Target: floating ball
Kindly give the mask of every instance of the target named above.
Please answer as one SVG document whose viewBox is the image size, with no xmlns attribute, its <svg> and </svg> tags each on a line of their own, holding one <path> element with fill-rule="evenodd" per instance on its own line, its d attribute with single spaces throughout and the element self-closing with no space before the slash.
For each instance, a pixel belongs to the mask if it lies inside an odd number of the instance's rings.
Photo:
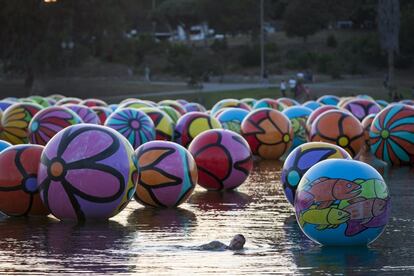
<svg viewBox="0 0 414 276">
<path fill-rule="evenodd" d="M 206 131 L 197 136 L 191 143 L 189 147 L 189 152 L 194 156 L 198 171 L 198 184 L 209 190 L 213 190 L 234 189 L 241 185 L 247 178 L 252 170 L 253 164 L 251 151 L 249 146 L 242 136 L 231 131 L 218 129 Z"/>
<path fill-rule="evenodd" d="M 214 116 L 218 111 L 224 108 L 228 108 L 231 107 L 236 108 L 240 108 L 245 110 L 250 111 L 250 107 L 246 104 L 236 99 L 224 99 L 222 100 L 221 100 L 214 105 L 211 110 L 211 114 Z"/>
<path fill-rule="evenodd" d="M 106 219 L 119 213 L 127 204 L 135 192 L 136 169 L 133 149 L 126 139 L 116 131 L 107 127 L 89 124 L 81 124 L 66 128 L 53 137 L 46 146 L 42 154 L 38 175 L 39 188 L 42 200 L 54 216 L 62 220 L 73 220 Z"/>
<path fill-rule="evenodd" d="M 34 102 L 34 103 L 38 104 L 43 107 L 45 108 L 50 106 L 50 105 L 49 101 L 45 98 L 40 96 L 37 96 L 33 95 L 35 96 L 31 96 L 28 98 Z"/>
<path fill-rule="evenodd" d="M 351 100 L 344 104 L 343 108 L 349 110 L 351 114 L 352 114 L 361 121 L 368 115 L 371 114 L 376 114 L 381 111 L 381 108 L 375 101 L 363 99 L 354 99 L 356 100 Z"/>
<path fill-rule="evenodd" d="M 1 152 L 6 149 L 10 147 L 11 146 L 13 145 L 8 142 L 3 140 L 0 140 L 0 152 Z"/>
<path fill-rule="evenodd" d="M 181 99 L 177 99 L 176 102 L 177 102 L 183 106 L 184 106 L 189 103 L 187 100 Z"/>
<path fill-rule="evenodd" d="M 338 145 L 343 148 L 354 158 L 361 150 L 365 142 L 363 129 L 361 124 L 357 118 L 347 112 L 338 110 L 331 110 L 322 114 L 313 122 L 310 133 L 310 140 L 314 142 L 320 141 Z"/>
<path fill-rule="evenodd" d="M 312 110 L 316 110 L 318 108 L 322 106 L 322 104 L 318 102 L 314 101 L 308 101 L 304 103 L 303 102 L 302 106 L 309 108 Z"/>
<path fill-rule="evenodd" d="M 235 132 L 239 134 L 241 133 L 241 124 L 244 119 L 249 113 L 249 111 L 243 109 L 237 108 L 227 108 L 216 117 L 219 121 L 224 129 L 227 129 Z"/>
<path fill-rule="evenodd" d="M 395 165 L 410 165 L 414 164 L 414 108 L 410 106 L 402 104 L 393 104 L 384 109 L 375 117 L 370 129 L 370 136 L 371 152 L 375 154 L 376 157 L 388 163 Z"/>
<path fill-rule="evenodd" d="M 374 119 L 376 115 L 377 114 L 370 114 L 366 116 L 361 123 L 364 130 L 364 136 L 366 148 L 369 149 L 370 147 L 370 137 L 369 135 L 371 126 Z"/>
<path fill-rule="evenodd" d="M 129 108 L 138 109 L 146 107 L 154 107 L 154 105 L 148 102 L 141 100 L 133 100 L 120 104 L 118 107 L 118 109 Z"/>
<path fill-rule="evenodd" d="M 248 105 L 248 106 L 252 108 L 256 102 L 256 99 L 252 98 L 244 98 L 239 101 Z"/>
<path fill-rule="evenodd" d="M 200 104 L 198 103 L 188 103 L 184 105 L 184 107 L 186 111 L 187 112 L 191 112 L 195 111 L 202 112 L 206 112 L 206 108 Z"/>
<path fill-rule="evenodd" d="M 389 103 L 387 101 L 383 100 L 376 100 L 376 102 L 381 108 L 382 109 L 383 109 L 388 106 Z"/>
<path fill-rule="evenodd" d="M 119 105 L 117 104 L 112 104 L 108 106 L 111 110 L 112 112 L 116 110 L 117 108 L 118 110 Z"/>
<path fill-rule="evenodd" d="M 276 110 L 267 108 L 262 108 L 250 112 L 243 121 L 241 127 L 242 135 L 247 141 L 253 153 L 254 154 L 264 159 L 278 159 L 291 147 L 293 140 L 293 129 L 289 120 L 284 114 Z"/>
<path fill-rule="evenodd" d="M 158 108 L 152 107 L 154 108 L 141 108 L 140 110 L 150 117 L 153 123 L 155 128 L 155 132 L 156 136 L 155 139 L 158 140 L 173 141 L 174 133 L 174 123 L 170 117 L 164 112 L 162 111 Z"/>
<path fill-rule="evenodd" d="M 253 109 L 265 108 L 269 108 L 274 109 L 279 111 L 283 111 L 287 106 L 281 102 L 278 101 L 270 98 L 264 98 L 255 102 Z"/>
<path fill-rule="evenodd" d="M 178 121 L 175 129 L 175 133 L 174 138 L 177 143 L 185 147 L 187 147 L 196 136 L 205 131 L 212 129 L 218 128 L 222 128 L 220 122 L 215 118 L 208 115 L 204 113 L 198 112 L 189 112 L 181 117 Z"/>
<path fill-rule="evenodd" d="M 55 105 L 57 101 L 55 99 L 48 97 L 44 98 L 48 101 L 50 107 L 51 106 L 55 106 Z"/>
<path fill-rule="evenodd" d="M 338 146 L 332 144 L 321 142 L 308 142 L 310 143 L 303 144 L 294 149 L 288 156 L 283 165 L 281 180 L 286 198 L 293 205 L 295 197 L 295 193 L 298 185 L 304 174 L 314 165 L 323 160 L 330 159 L 353 159 L 345 150 Z"/>
<path fill-rule="evenodd" d="M 49 95 L 48 98 L 50 98 L 56 101 L 56 102 L 60 100 L 65 98 L 65 96 L 60 94 L 51 94 L 53 95 Z"/>
<path fill-rule="evenodd" d="M 336 159 L 322 161 L 310 168 L 301 179 L 296 192 L 295 205 L 296 217 L 302 231 L 312 240 L 323 245 L 332 246 L 349 246 L 366 245 L 372 242 L 381 235 L 388 221 L 390 214 L 390 199 L 387 186 L 380 174 L 372 167 L 362 162 L 352 160 Z"/>
<path fill-rule="evenodd" d="M 404 99 L 406 100 L 401 100 L 399 103 L 408 105 L 413 106 L 414 106 L 414 100 L 408 99 Z"/>
<path fill-rule="evenodd" d="M 172 100 L 163 100 L 158 103 L 159 106 L 167 106 L 171 107 L 177 111 L 180 115 L 184 115 L 186 112 L 185 108 L 180 104 L 176 101 Z"/>
<path fill-rule="evenodd" d="M 287 107 L 299 105 L 301 104 L 297 101 L 293 99 L 285 97 L 281 97 L 283 98 L 278 98 L 277 100 L 278 102 L 283 104 Z"/>
<path fill-rule="evenodd" d="M 295 148 L 300 145 L 307 142 L 307 138 L 306 123 L 308 118 L 312 112 L 312 110 L 306 107 L 302 106 L 293 106 L 284 110 L 282 113 L 288 117 L 292 125 L 292 126 L 294 133 L 294 138 L 293 143 L 291 149 Z"/>
<path fill-rule="evenodd" d="M 95 112 L 99 119 L 100 125 L 104 125 L 104 124 L 107 119 L 112 113 L 113 111 L 109 107 L 99 106 L 93 106 L 95 107 L 91 107 L 91 110 Z"/>
<path fill-rule="evenodd" d="M 3 100 L 1 100 L 0 103 L 0 108 L 2 112 L 3 110 L 3 113 L 6 109 L 14 104 L 15 104 L 15 102 Z"/>
<path fill-rule="evenodd" d="M 0 133 L 0 139 L 4 140 L 13 144 L 27 144 L 29 141 L 28 135 L 29 136 L 28 130 L 29 124 L 35 114 L 43 108 L 40 105 L 27 103 L 18 103 L 11 106 L 4 112 L 1 123 L 2 129 Z"/>
<path fill-rule="evenodd" d="M 99 99 L 95 99 L 91 98 L 92 99 L 86 99 L 79 103 L 83 105 L 84 105 L 88 107 L 106 107 L 109 105 L 104 101 Z"/>
<path fill-rule="evenodd" d="M 128 108 L 124 108 L 115 111 L 108 117 L 104 125 L 115 130 L 125 137 L 130 143 L 134 149 L 147 142 L 155 139 L 155 130 L 154 125 L 150 117 L 143 112 L 137 109 Z"/>
<path fill-rule="evenodd" d="M 325 95 L 317 99 L 317 103 L 318 102 L 325 105 L 330 105 L 335 106 L 339 103 L 340 99 L 339 97 L 331 95 Z"/>
<path fill-rule="evenodd" d="M 81 99 L 73 97 L 69 97 L 61 99 L 56 102 L 56 106 L 60 106 L 68 104 L 79 104 L 83 101 Z"/>
<path fill-rule="evenodd" d="M 335 106 L 329 105 L 323 105 L 312 112 L 309 116 L 306 123 L 306 128 L 308 133 L 310 132 L 312 124 L 316 119 L 318 116 L 327 111 L 332 110 L 338 110 L 339 108 Z"/>
<path fill-rule="evenodd" d="M 84 123 L 92 124 L 96 124 L 98 125 L 100 124 L 100 120 L 97 114 L 90 108 L 83 105 L 77 104 L 65 104 L 64 107 L 68 108 L 73 111 L 81 118 Z"/>
<path fill-rule="evenodd" d="M 174 124 L 175 125 L 178 121 L 181 116 L 181 114 L 175 109 L 169 106 L 158 106 L 159 109 L 164 112 L 170 117 Z"/>
<path fill-rule="evenodd" d="M 157 207 L 175 207 L 186 201 L 193 191 L 197 182 L 197 168 L 194 160 L 190 153 L 183 147 L 175 143 L 164 141 L 151 141 L 139 147 L 136 151 L 138 170 L 137 188 L 134 196 L 137 201 L 146 206 Z"/>
<path fill-rule="evenodd" d="M 43 147 L 38 145 L 19 145 L 9 147 L 0 153 L 0 211 L 10 216 L 43 215 L 47 215 L 49 212 L 40 199 L 37 183 L 37 176 Z"/>
<path fill-rule="evenodd" d="M 37 113 L 32 119 L 29 125 L 29 139 L 30 143 L 35 144 L 42 145 L 46 145 L 53 136 L 66 127 L 82 123 L 82 120 L 76 113 L 69 109 L 61 106 L 54 107 L 49 107 L 42 110 Z"/>
</svg>

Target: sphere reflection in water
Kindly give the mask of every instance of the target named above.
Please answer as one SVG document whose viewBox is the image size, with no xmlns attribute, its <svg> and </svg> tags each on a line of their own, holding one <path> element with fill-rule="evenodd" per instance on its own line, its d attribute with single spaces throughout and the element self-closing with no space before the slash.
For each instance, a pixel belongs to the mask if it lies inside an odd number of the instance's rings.
<svg viewBox="0 0 414 276">
<path fill-rule="evenodd" d="M 227 191 L 223 192 L 211 191 L 207 191 L 205 192 L 200 192 L 196 193 L 190 198 L 188 202 L 194 205 L 198 208 L 202 210 L 214 210 L 225 211 L 241 209 L 245 208 L 248 204 L 252 202 L 252 198 L 248 195 L 244 193 L 235 191 Z"/>
</svg>

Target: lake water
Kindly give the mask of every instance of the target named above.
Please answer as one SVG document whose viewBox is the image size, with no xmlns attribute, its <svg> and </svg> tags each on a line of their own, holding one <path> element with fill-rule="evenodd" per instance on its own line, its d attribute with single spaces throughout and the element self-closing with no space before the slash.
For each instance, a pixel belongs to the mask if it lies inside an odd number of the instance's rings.
<svg viewBox="0 0 414 276">
<path fill-rule="evenodd" d="M 248 180 L 237 192 L 221 193 L 207 192 L 198 186 L 190 200 L 178 209 L 168 210 L 159 210 L 144 208 L 132 201 L 124 211 L 106 223 L 79 225 L 59 222 L 51 218 L 43 219 L 0 219 L 0 274 L 39 274 L 74 273 L 168 275 L 209 274 L 247 275 L 268 274 L 329 274 L 376 275 L 380 274 L 414 274 L 414 214 L 414 171 L 407 167 L 385 170 L 384 178 L 389 185 L 392 198 L 392 219 L 382 236 L 367 248 L 323 248 L 307 239 L 297 226 L 293 210 L 284 197 L 280 182 L 281 162 L 262 162 L 255 164 L 255 168 Z M 227 244 L 236 233 L 242 233 L 247 237 L 246 248 L 243 252 L 213 252 L 192 250 L 191 247 L 219 239 Z"/>
</svg>

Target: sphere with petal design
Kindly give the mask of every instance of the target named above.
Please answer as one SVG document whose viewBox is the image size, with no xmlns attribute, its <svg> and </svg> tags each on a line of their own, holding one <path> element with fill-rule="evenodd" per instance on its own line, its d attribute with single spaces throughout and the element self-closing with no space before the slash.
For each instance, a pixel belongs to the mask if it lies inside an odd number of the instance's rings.
<svg viewBox="0 0 414 276">
<path fill-rule="evenodd" d="M 28 98 L 34 102 L 34 103 L 38 104 L 44 108 L 49 107 L 50 105 L 50 104 L 47 99 L 41 96 L 37 96 L 33 95 L 35 96 L 31 96 Z"/>
<path fill-rule="evenodd" d="M 118 109 L 129 108 L 138 109 L 146 107 L 154 107 L 154 105 L 146 101 L 142 100 L 131 100 L 123 103 L 118 106 Z"/>
<path fill-rule="evenodd" d="M 58 106 L 60 106 L 68 104 L 79 104 L 83 101 L 81 99 L 73 97 L 67 97 L 62 99 L 61 99 L 57 101 L 55 105 Z"/>
<path fill-rule="evenodd" d="M 104 124 L 107 119 L 112 113 L 113 111 L 109 107 L 99 106 L 93 106 L 95 107 L 91 107 L 91 111 L 92 110 L 95 112 L 99 119 L 100 123 L 100 125 L 104 125 Z"/>
<path fill-rule="evenodd" d="M 268 98 L 262 98 L 264 99 L 257 100 L 254 105 L 253 108 L 254 109 L 265 108 L 269 108 L 274 109 L 279 111 L 283 111 L 287 106 L 281 102 L 278 101 L 274 99 Z"/>
<path fill-rule="evenodd" d="M 83 105 L 84 105 L 88 107 L 106 107 L 109 105 L 104 101 L 99 99 L 95 99 L 91 98 L 90 99 L 86 99 L 79 103 Z"/>
<path fill-rule="evenodd" d="M 370 114 L 366 116 L 361 123 L 364 130 L 364 137 L 365 141 L 366 149 L 369 149 L 370 147 L 370 137 L 369 135 L 371 126 L 376 115 L 377 114 Z"/>
<path fill-rule="evenodd" d="M 0 139 L 4 140 L 13 144 L 25 144 L 29 142 L 29 125 L 34 115 L 42 109 L 41 105 L 26 103 L 16 103 L 8 108 L 4 113 L 1 122 L 2 130 L 0 133 Z"/>
<path fill-rule="evenodd" d="M 370 136 L 371 152 L 375 154 L 377 158 L 394 165 L 410 165 L 414 164 L 414 108 L 410 106 L 402 104 L 393 104 L 384 109 L 375 117 L 370 129 Z"/>
<path fill-rule="evenodd" d="M 3 140 L 0 140 L 0 152 L 1 152 L 7 148 L 11 146 L 13 145 L 8 142 Z"/>
<path fill-rule="evenodd" d="M 251 151 L 249 145 L 242 136 L 231 131 L 218 129 L 206 131 L 197 136 L 191 143 L 189 147 L 189 152 L 194 156 L 198 171 L 198 184 L 209 190 L 227 190 L 234 189 L 241 185 L 247 178 L 252 170 L 253 164 Z"/>
<path fill-rule="evenodd" d="M 164 112 L 170 117 L 174 124 L 175 126 L 181 116 L 181 114 L 175 109 L 169 106 L 165 105 L 161 105 L 157 107 Z"/>
<path fill-rule="evenodd" d="M 154 125 L 150 117 L 143 112 L 137 109 L 125 108 L 114 111 L 107 119 L 104 125 L 115 130 L 124 136 L 130 143 L 134 149 L 147 142 L 155 139 L 155 130 Z"/>
<path fill-rule="evenodd" d="M 32 119 L 29 125 L 29 139 L 30 143 L 35 144 L 42 145 L 46 145 L 53 136 L 63 129 L 70 126 L 78 124 L 83 123 L 82 119 L 74 112 L 67 108 L 60 106 L 54 107 L 49 107 L 42 110 L 37 113 Z"/>
<path fill-rule="evenodd" d="M 66 128 L 53 137 L 46 146 L 42 154 L 38 175 L 38 184 L 42 200 L 54 216 L 62 220 L 73 220 L 106 219 L 119 213 L 127 204 L 135 192 L 135 181 L 137 176 L 136 163 L 133 149 L 127 140 L 114 130 L 107 127 L 90 124 L 81 124 Z"/>
<path fill-rule="evenodd" d="M 197 168 L 194 160 L 190 153 L 183 147 L 175 143 L 164 141 L 151 141 L 139 147 L 136 151 L 136 155 L 138 171 L 137 186 L 135 197 L 137 201 L 146 206 L 157 207 L 175 207 L 186 201 L 193 191 L 197 182 Z"/>
<path fill-rule="evenodd" d="M 291 98 L 285 97 L 281 97 L 283 98 L 278 98 L 277 100 L 278 102 L 283 104 L 287 107 L 296 106 L 296 105 L 300 105 L 301 104 L 297 101 Z"/>
<path fill-rule="evenodd" d="M 310 133 L 310 140 L 314 142 L 318 142 L 320 141 L 338 145 L 343 148 L 354 158 L 360 151 L 365 143 L 364 132 L 361 124 L 358 119 L 346 111 L 336 110 L 328 111 L 322 114 L 313 122 Z"/>
<path fill-rule="evenodd" d="M 73 111 L 81 118 L 84 123 L 92 124 L 96 124 L 98 125 L 100 124 L 100 120 L 97 114 L 90 108 L 86 106 L 78 104 L 65 104 L 64 107 L 68 108 Z"/>
<path fill-rule="evenodd" d="M 151 108 L 147 107 L 148 108 L 141 108 L 140 111 L 144 112 L 146 115 L 150 117 L 154 125 L 155 129 L 155 140 L 158 140 L 173 141 L 174 133 L 174 124 L 171 118 L 164 112 L 158 108 L 152 107 Z"/>
<path fill-rule="evenodd" d="M 167 106 L 171 107 L 177 111 L 180 115 L 184 115 L 186 112 L 185 108 L 181 104 L 176 101 L 172 100 L 163 100 L 158 103 L 159 106 Z"/>
<path fill-rule="evenodd" d="M 185 147 L 187 147 L 196 136 L 205 131 L 212 129 L 218 128 L 222 128 L 220 122 L 215 118 L 208 115 L 204 113 L 198 112 L 189 112 L 181 117 L 178 121 L 175 129 L 175 133 L 174 138 L 177 143 Z"/>
<path fill-rule="evenodd" d="M 332 110 L 339 110 L 339 108 L 335 106 L 331 105 L 323 105 L 312 112 L 309 116 L 306 122 L 306 129 L 309 135 L 311 128 L 312 124 L 316 119 L 318 116 L 327 111 Z"/>
<path fill-rule="evenodd" d="M 16 145 L 8 148 L 0 153 L 0 211 L 10 216 L 43 215 L 49 214 L 49 212 L 40 199 L 37 183 L 37 177 L 43 146 L 35 145 Z"/>
<path fill-rule="evenodd" d="M 263 108 L 250 112 L 243 121 L 241 127 L 242 135 L 247 141 L 251 149 L 253 154 L 265 159 L 279 159 L 291 147 L 294 135 L 293 133 L 293 129 L 289 120 L 284 114 L 276 110 L 267 108 Z"/>
<path fill-rule="evenodd" d="M 308 118 L 312 112 L 312 110 L 306 107 L 302 106 L 293 106 L 284 110 L 282 113 L 288 117 L 292 125 L 292 126 L 294 133 L 294 137 L 293 144 L 291 148 L 291 150 L 302 144 L 307 142 L 306 122 Z"/>
<path fill-rule="evenodd" d="M 56 101 L 56 102 L 64 98 L 65 98 L 65 96 L 60 94 L 51 94 L 53 95 L 49 95 L 48 98 L 50 98 Z"/>
<path fill-rule="evenodd" d="M 214 105 L 211 110 L 211 114 L 214 116 L 220 109 L 232 107 L 235 108 L 240 108 L 245 110 L 250 111 L 250 107 L 246 104 L 241 102 L 240 100 L 234 99 L 224 99 L 222 100 L 221 100 Z"/>
<path fill-rule="evenodd" d="M 239 134 L 241 134 L 241 124 L 244 119 L 249 113 L 249 111 L 243 109 L 237 108 L 229 108 L 225 109 L 218 115 L 216 117 L 219 121 L 224 129 L 227 129 L 235 132 Z"/>
<path fill-rule="evenodd" d="M 343 108 L 349 110 L 351 114 L 352 114 L 361 121 L 368 115 L 371 114 L 376 114 L 381 111 L 381 107 L 374 101 L 365 99 L 355 99 L 349 101 L 345 104 L 344 104 Z"/>
<path fill-rule="evenodd" d="M 318 102 L 324 105 L 330 105 L 335 106 L 339 103 L 340 99 L 339 97 L 331 95 L 324 95 L 317 99 L 317 103 Z"/>
<path fill-rule="evenodd" d="M 298 185 L 304 174 L 314 165 L 323 160 L 330 159 L 353 159 L 345 150 L 338 146 L 332 144 L 321 142 L 310 142 L 301 145 L 294 149 L 287 157 L 283 165 L 281 180 L 286 198 L 293 205 L 295 197 L 295 193 Z"/>
<path fill-rule="evenodd" d="M 186 112 L 191 112 L 195 111 L 202 112 L 206 112 L 206 108 L 202 105 L 198 103 L 190 102 L 192 103 L 188 103 L 184 105 L 184 109 L 185 107 Z"/>
<path fill-rule="evenodd" d="M 373 241 L 381 235 L 388 221 L 390 215 L 391 203 L 388 187 L 379 173 L 371 166 L 359 161 L 342 159 L 328 159 L 320 162 L 310 168 L 303 176 L 297 188 L 294 205 L 297 221 L 302 231 L 311 239 L 320 244 L 328 246 L 365 246 Z"/>
</svg>

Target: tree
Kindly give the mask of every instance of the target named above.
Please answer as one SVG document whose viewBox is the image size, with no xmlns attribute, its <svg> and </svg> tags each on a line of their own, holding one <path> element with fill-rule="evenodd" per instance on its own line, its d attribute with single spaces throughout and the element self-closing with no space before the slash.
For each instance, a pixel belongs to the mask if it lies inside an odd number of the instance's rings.
<svg viewBox="0 0 414 276">
<path fill-rule="evenodd" d="M 399 43 L 400 21 L 400 9 L 399 0 L 379 0 L 378 5 L 378 30 L 380 39 L 380 43 L 383 50 L 387 52 L 388 60 L 388 83 L 389 95 L 394 99 L 396 95 L 394 79 L 394 61 L 395 57 L 394 54 L 399 52 Z"/>
<path fill-rule="evenodd" d="M 330 17 L 327 11 L 325 1 L 319 0 L 292 0 L 286 8 L 284 15 L 284 29 L 286 33 L 290 38 L 295 36 L 302 37 L 305 43 L 309 36 L 314 34 L 320 30 L 326 27 L 329 21 Z"/>
</svg>

